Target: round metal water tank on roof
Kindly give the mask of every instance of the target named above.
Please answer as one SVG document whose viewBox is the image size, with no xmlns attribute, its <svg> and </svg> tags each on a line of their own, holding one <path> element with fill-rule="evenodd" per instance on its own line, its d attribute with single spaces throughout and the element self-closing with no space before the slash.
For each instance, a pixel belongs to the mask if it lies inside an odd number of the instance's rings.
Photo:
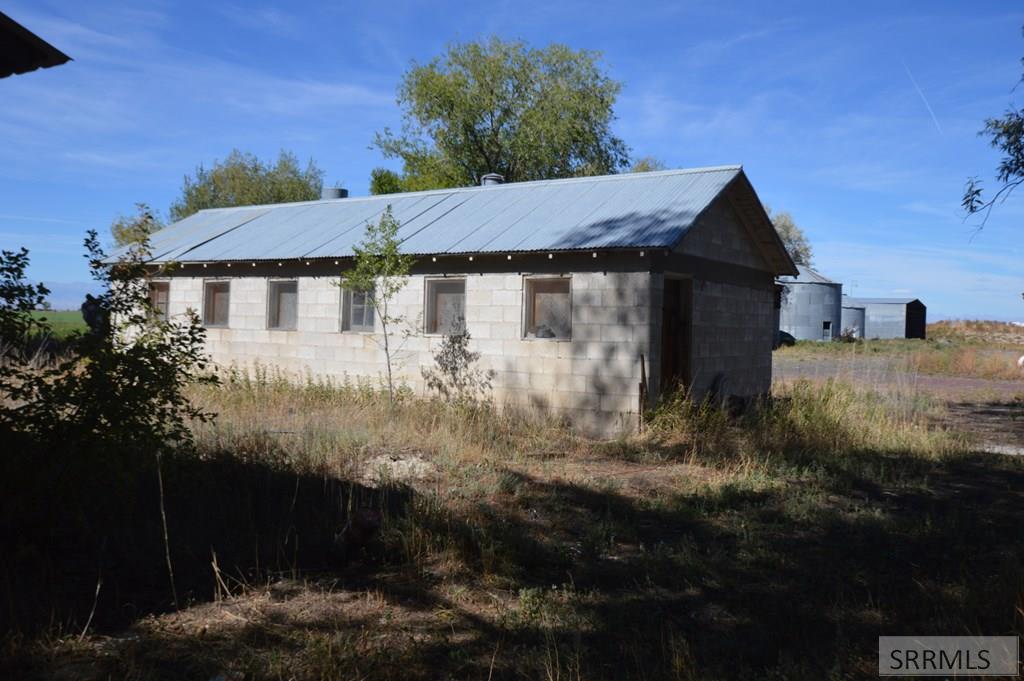
<svg viewBox="0 0 1024 681">
<path fill-rule="evenodd" d="M 504 177 L 497 173 L 489 173 L 481 176 L 481 186 L 499 185 L 504 183 Z"/>
</svg>

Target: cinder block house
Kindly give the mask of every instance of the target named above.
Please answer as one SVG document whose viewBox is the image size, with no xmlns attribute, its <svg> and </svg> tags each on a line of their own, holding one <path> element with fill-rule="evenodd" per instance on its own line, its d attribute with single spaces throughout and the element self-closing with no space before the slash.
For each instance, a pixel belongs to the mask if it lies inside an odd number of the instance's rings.
<svg viewBox="0 0 1024 681">
<path fill-rule="evenodd" d="M 173 316 L 194 308 L 208 328 L 208 349 L 214 361 L 224 366 L 260 363 L 296 373 L 378 381 L 385 371 L 379 321 L 360 295 L 336 286 L 369 222 L 377 221 L 389 205 L 399 223 L 403 250 L 418 257 L 411 277 L 397 298 L 396 312 L 408 321 L 395 338 L 398 378 L 417 391 L 424 391 L 420 368 L 433 365 L 433 353 L 446 332 L 465 324 L 483 369 L 494 370 L 493 397 L 498 404 L 556 410 L 590 432 L 611 433 L 635 427 L 644 381 L 649 403 L 675 386 L 687 386 L 697 395 L 752 396 L 769 392 L 775 315 L 775 276 L 798 273 L 741 167 L 723 167 L 504 184 L 496 176 L 485 176 L 483 186 L 353 198 L 336 189 L 321 201 L 205 210 L 167 227 L 152 237 L 153 298 L 164 313 Z M 173 261 L 180 265 L 164 276 L 159 266 Z"/>
</svg>

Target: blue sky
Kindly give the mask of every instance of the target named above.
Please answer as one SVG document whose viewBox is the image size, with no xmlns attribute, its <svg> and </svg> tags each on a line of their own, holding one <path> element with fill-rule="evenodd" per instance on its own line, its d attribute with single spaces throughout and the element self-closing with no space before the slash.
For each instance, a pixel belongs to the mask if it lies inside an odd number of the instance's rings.
<svg viewBox="0 0 1024 681">
<path fill-rule="evenodd" d="M 88 227 L 106 233 L 110 222 L 142 200 L 165 213 L 187 173 L 238 148 L 270 158 L 283 147 L 319 163 L 329 182 L 340 181 L 356 195 L 367 193 L 369 169 L 388 164 L 369 145 L 375 131 L 399 123 L 394 87 L 411 60 L 427 61 L 449 43 L 496 35 L 542 45 L 554 42 L 601 51 L 609 75 L 623 82 L 615 129 L 637 156 L 655 155 L 672 167 L 742 163 L 764 202 L 792 214 L 813 242 L 816 266 L 858 296 L 920 296 L 932 317 L 1023 319 L 1024 195 L 1005 203 L 980 232 L 959 213 L 959 198 L 966 176 L 978 175 L 990 185 L 998 156 L 977 133 L 984 118 L 1024 102 L 1024 87 L 1014 89 L 1022 73 L 1024 13 L 1003 2 L 914 3 L 680 2 L 599 6 L 593 2 L 377 3 L 56 2 L 6 2 L 3 10 L 74 57 L 71 64 L 0 81 L 0 248 L 30 247 L 33 277 L 51 284 L 57 305 L 73 299 L 88 278 L 80 242 Z"/>
</svg>

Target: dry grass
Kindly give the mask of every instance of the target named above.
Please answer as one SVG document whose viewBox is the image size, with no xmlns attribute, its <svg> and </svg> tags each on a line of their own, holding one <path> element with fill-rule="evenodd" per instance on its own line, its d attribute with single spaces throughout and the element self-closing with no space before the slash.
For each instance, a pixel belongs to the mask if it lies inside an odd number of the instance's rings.
<svg viewBox="0 0 1024 681">
<path fill-rule="evenodd" d="M 948 328 L 943 333 L 939 333 L 925 341 L 917 340 L 866 340 L 853 343 L 834 342 L 830 343 L 799 342 L 793 347 L 776 350 L 778 357 L 793 359 L 825 358 L 843 363 L 885 362 L 890 369 L 910 374 L 917 373 L 940 376 L 965 377 L 994 380 L 1022 380 L 1024 373 L 1017 365 L 1018 358 L 1024 354 L 1024 334 L 996 333 L 963 333 L 956 327 Z"/>
<path fill-rule="evenodd" d="M 377 537 L 327 570 L 300 570 L 285 579 L 266 574 L 216 590 L 220 599 L 175 613 L 141 619 L 121 638 L 69 637 L 17 648 L 12 669 L 21 676 L 92 678 L 382 679 L 487 678 L 605 679 L 854 678 L 872 674 L 879 633 L 1004 633 L 1021 630 L 1023 540 L 1017 530 L 1024 517 L 1024 469 L 1016 460 L 972 455 L 962 437 L 934 425 L 943 406 L 913 393 L 882 394 L 836 382 L 791 384 L 769 402 L 738 418 L 682 399 L 660 406 L 644 435 L 608 442 L 593 442 L 539 416 L 456 409 L 406 397 L 393 408 L 368 386 L 308 382 L 297 386 L 275 376 L 236 374 L 223 388 L 197 390 L 195 398 L 219 413 L 217 421 L 196 428 L 201 452 L 224 452 L 327 479 L 360 480 L 405 500 L 386 509 Z M 392 465 L 415 458 L 424 468 Z"/>
<path fill-rule="evenodd" d="M 959 341 L 971 341 L 993 345 L 1004 345 L 1019 346 L 1024 345 L 1024 326 L 998 321 L 972 320 L 945 320 L 929 324 L 927 330 L 927 336 L 932 339 L 945 339 Z"/>
<path fill-rule="evenodd" d="M 966 442 L 956 434 L 933 426 L 938 414 L 944 410 L 943 405 L 925 395 L 905 390 L 881 392 L 835 380 L 817 384 L 805 381 L 777 385 L 775 395 L 771 402 L 750 410 L 738 421 L 707 404 L 695 405 L 679 398 L 664 405 L 656 412 L 651 428 L 652 436 L 685 441 L 689 459 L 707 464 L 719 460 L 743 462 L 744 466 L 767 465 L 779 458 L 836 461 L 853 452 L 896 452 L 924 459 L 939 459 L 960 454 L 966 450 Z"/>
<path fill-rule="evenodd" d="M 1003 349 L 970 345 L 952 345 L 915 352 L 910 355 L 910 366 L 920 373 L 936 375 L 959 376 L 999 380 L 1022 380 L 1024 373 L 1017 365 L 1017 360 L 1024 352 L 1024 346 L 1014 349 Z"/>
<path fill-rule="evenodd" d="M 585 444 L 560 420 L 539 413 L 507 411 L 498 419 L 489 407 L 453 409 L 441 402 L 417 399 L 402 391 L 393 407 L 370 382 L 334 382 L 307 377 L 299 380 L 268 369 L 228 373 L 222 387 L 195 388 L 191 399 L 218 416 L 209 424 L 197 424 L 195 431 L 200 449 L 219 451 L 250 450 L 255 439 L 263 442 L 263 448 L 283 452 L 290 466 L 298 470 L 326 474 L 345 479 L 364 468 L 371 459 L 392 452 L 418 452 L 454 471 L 462 464 L 491 460 L 507 461 L 527 457 L 566 456 Z"/>
</svg>

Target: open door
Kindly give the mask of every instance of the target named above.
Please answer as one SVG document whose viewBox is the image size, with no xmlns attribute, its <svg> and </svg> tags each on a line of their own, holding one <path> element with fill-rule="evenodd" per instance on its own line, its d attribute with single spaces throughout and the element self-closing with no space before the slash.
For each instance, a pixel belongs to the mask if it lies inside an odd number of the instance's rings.
<svg viewBox="0 0 1024 681">
<path fill-rule="evenodd" d="M 681 388 L 689 388 L 691 381 L 691 373 L 690 369 L 691 353 L 690 345 L 692 317 L 692 280 L 665 278 L 662 309 L 660 378 L 659 390 L 662 395 Z"/>
</svg>

